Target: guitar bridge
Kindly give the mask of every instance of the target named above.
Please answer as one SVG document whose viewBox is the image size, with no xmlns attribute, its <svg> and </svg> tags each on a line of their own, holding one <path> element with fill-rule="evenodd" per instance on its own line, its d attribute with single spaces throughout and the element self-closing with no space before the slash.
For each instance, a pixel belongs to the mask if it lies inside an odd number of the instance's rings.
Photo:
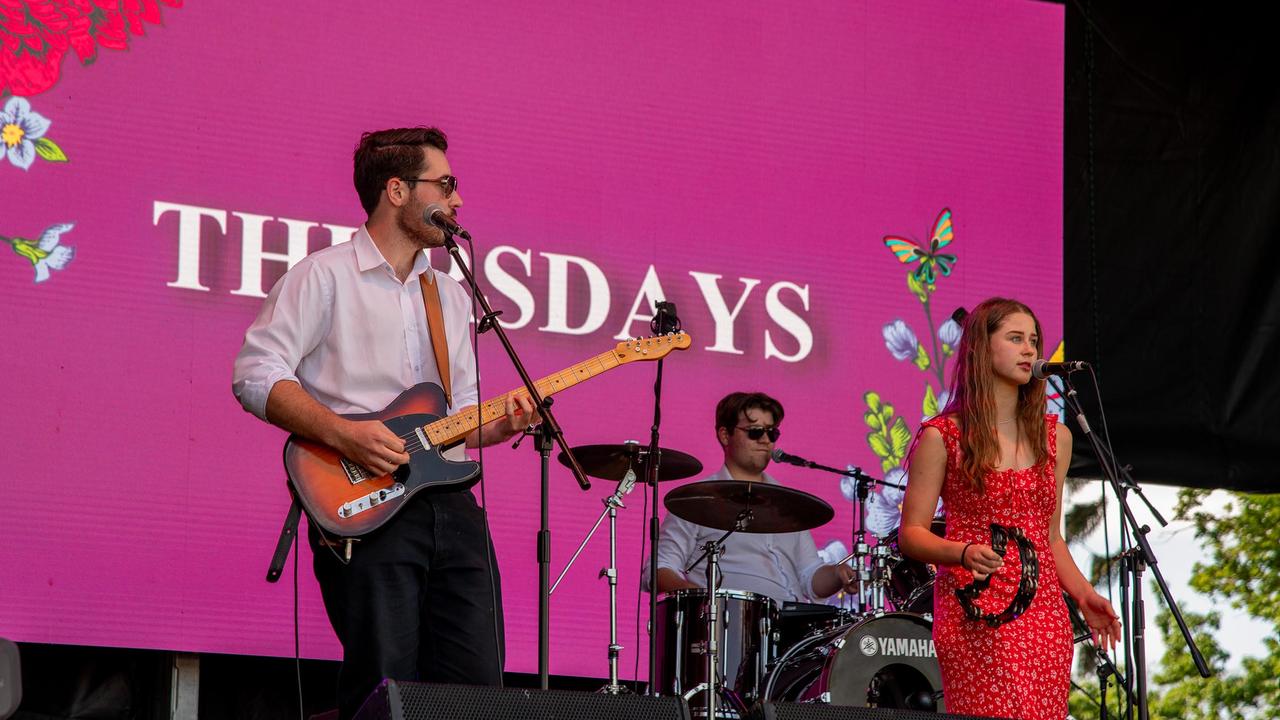
<svg viewBox="0 0 1280 720">
<path fill-rule="evenodd" d="M 367 495 L 345 503 L 338 508 L 337 517 L 346 519 L 371 509 L 388 501 L 401 496 L 405 495 L 405 487 L 403 483 L 395 483 L 391 487 L 373 492 Z"/>
<path fill-rule="evenodd" d="M 340 459 L 340 463 L 350 483 L 354 485 L 364 481 L 370 479 L 374 476 L 361 466 L 344 457 Z"/>
</svg>

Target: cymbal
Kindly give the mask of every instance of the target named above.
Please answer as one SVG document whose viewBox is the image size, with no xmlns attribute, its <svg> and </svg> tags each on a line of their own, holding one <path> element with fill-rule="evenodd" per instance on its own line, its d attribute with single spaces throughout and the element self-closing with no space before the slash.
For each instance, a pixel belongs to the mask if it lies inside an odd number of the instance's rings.
<svg viewBox="0 0 1280 720">
<path fill-rule="evenodd" d="M 811 529 L 829 522 L 834 516 L 834 510 L 827 502 L 809 493 L 771 483 L 730 480 L 712 480 L 687 484 L 673 490 L 665 496 L 664 503 L 668 510 L 680 518 L 698 525 L 723 530 L 733 529 L 742 510 L 750 509 L 752 515 L 741 532 L 758 533 L 772 533 L 793 532 Z"/>
<path fill-rule="evenodd" d="M 590 476 L 607 480 L 619 481 L 625 476 L 628 468 L 634 468 L 639 482 L 645 482 L 650 448 L 634 443 L 577 446 L 573 451 L 585 473 Z M 660 459 L 658 470 L 658 480 L 663 481 L 683 479 L 697 475 L 703 470 L 702 464 L 692 456 L 682 452 L 659 447 Z M 560 462 L 568 467 L 567 456 L 562 452 L 557 456 Z"/>
</svg>

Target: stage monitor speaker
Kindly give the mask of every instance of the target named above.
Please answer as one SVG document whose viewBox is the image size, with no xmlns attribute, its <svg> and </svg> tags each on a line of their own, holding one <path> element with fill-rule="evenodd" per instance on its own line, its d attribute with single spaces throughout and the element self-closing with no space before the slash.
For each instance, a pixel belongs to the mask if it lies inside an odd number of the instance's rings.
<svg viewBox="0 0 1280 720">
<path fill-rule="evenodd" d="M 995 720 L 977 716 L 907 710 L 885 709 L 832 705 L 816 703 L 780 703 L 767 702 L 757 704 L 747 716 L 747 720 Z"/>
<path fill-rule="evenodd" d="M 0 720 L 8 719 L 17 709 L 22 700 L 22 688 L 19 652 L 17 646 L 11 641 L 0 637 Z"/>
<path fill-rule="evenodd" d="M 505 689 L 477 686 L 445 685 L 383 680 L 356 715 L 356 720 L 684 720 L 691 720 L 687 704 L 681 698 L 658 698 L 628 694 L 617 695 L 576 691 Z"/>
</svg>

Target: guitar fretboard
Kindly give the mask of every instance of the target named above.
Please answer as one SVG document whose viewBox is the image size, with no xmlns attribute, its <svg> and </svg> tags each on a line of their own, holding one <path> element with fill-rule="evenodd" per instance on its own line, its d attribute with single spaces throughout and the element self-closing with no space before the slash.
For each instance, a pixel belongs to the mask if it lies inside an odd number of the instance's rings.
<svg viewBox="0 0 1280 720">
<path fill-rule="evenodd" d="M 515 395 L 530 396 L 524 386 L 484 402 L 478 406 L 423 426 L 423 430 L 433 445 L 440 447 L 455 443 L 480 426 L 504 416 L 507 398 Z M 566 389 L 616 367 L 622 363 L 613 351 L 607 351 L 563 370 L 535 381 L 534 385 L 544 398 Z"/>
</svg>

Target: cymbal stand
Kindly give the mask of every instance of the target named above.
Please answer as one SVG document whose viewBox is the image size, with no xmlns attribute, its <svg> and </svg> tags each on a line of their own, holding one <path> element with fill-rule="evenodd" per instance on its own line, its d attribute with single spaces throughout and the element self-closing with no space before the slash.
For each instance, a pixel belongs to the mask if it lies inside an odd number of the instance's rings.
<svg viewBox="0 0 1280 720">
<path fill-rule="evenodd" d="M 857 509 L 857 528 L 853 537 L 853 551 L 835 564 L 839 565 L 852 561 L 858 580 L 858 593 L 854 607 L 855 613 L 881 612 L 885 610 L 885 589 L 889 575 L 888 563 L 890 548 L 878 544 L 873 549 L 866 541 L 866 507 L 871 487 L 877 484 L 900 488 L 899 484 L 877 479 L 865 474 L 858 466 L 839 469 L 802 460 L 791 464 L 833 473 L 853 479 L 856 484 Z M 871 599 L 867 599 L 868 586 L 871 590 Z"/>
<path fill-rule="evenodd" d="M 625 508 L 622 498 L 631 492 L 637 480 L 637 475 L 633 468 L 628 468 L 627 472 L 619 482 L 613 494 L 602 500 L 605 509 L 559 575 L 550 592 L 553 593 L 601 524 L 605 517 L 609 516 L 609 566 L 600 571 L 599 576 L 607 578 L 609 586 L 610 628 L 610 640 L 608 648 L 609 676 L 609 683 L 600 688 L 600 692 L 617 695 L 628 692 L 627 688 L 620 684 L 618 670 L 619 654 L 622 647 L 618 642 L 616 538 L 616 521 L 618 508 Z"/>
<path fill-rule="evenodd" d="M 745 717 L 747 709 L 742 701 L 737 695 L 724 689 L 718 672 L 719 658 L 719 642 L 721 623 L 717 590 L 719 583 L 719 558 L 722 553 L 725 540 L 735 532 L 742 531 L 753 517 L 753 511 L 748 507 L 740 511 L 733 527 L 718 539 L 705 544 L 703 553 L 684 572 L 689 573 L 702 559 L 707 558 L 707 604 L 706 681 L 686 693 L 686 699 L 700 691 L 705 691 L 707 720 L 715 720 L 718 696 L 723 693 L 727 704 L 733 707 L 739 717 Z"/>
</svg>

